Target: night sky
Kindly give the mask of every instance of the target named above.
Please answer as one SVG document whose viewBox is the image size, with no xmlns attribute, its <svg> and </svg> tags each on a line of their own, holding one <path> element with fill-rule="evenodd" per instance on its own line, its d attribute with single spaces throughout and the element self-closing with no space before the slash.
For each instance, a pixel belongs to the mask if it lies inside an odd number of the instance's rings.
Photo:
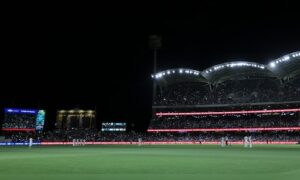
<svg viewBox="0 0 300 180">
<path fill-rule="evenodd" d="M 152 53 L 148 46 L 148 35 L 157 34 L 162 36 L 162 47 L 158 55 L 158 70 L 182 67 L 202 70 L 210 66 L 230 60 L 245 60 L 266 63 L 285 54 L 300 50 L 299 8 L 295 5 L 287 2 L 283 4 L 275 3 L 253 4 L 244 2 L 239 4 L 219 3 L 215 1 L 208 0 L 192 5 L 171 3 L 162 5 L 151 3 L 142 5 L 130 4 L 94 7 L 90 9 L 70 6 L 53 12 L 53 17 L 46 27 L 46 32 L 38 35 L 36 43 L 32 41 L 32 32 L 29 34 L 18 30 L 10 36 L 5 50 L 9 54 L 7 64 L 1 67 L 2 84 L 1 97 L 2 102 L 1 106 L 34 107 L 47 109 L 47 129 L 53 129 L 56 109 L 65 109 L 77 107 L 85 109 L 97 109 L 98 121 L 126 121 L 130 124 L 134 124 L 134 129 L 145 130 L 151 117 L 151 103 L 152 83 L 151 79 L 152 67 Z"/>
</svg>

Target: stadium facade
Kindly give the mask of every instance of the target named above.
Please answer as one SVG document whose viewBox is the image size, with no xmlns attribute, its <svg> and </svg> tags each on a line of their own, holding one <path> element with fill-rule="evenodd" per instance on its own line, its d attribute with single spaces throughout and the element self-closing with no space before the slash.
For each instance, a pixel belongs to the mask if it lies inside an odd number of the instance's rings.
<svg viewBox="0 0 300 180">
<path fill-rule="evenodd" d="M 96 129 L 96 112 L 97 111 L 93 110 L 71 109 L 69 110 L 58 110 L 57 113 L 56 128 L 59 129 L 69 130 L 72 129 Z"/>
</svg>

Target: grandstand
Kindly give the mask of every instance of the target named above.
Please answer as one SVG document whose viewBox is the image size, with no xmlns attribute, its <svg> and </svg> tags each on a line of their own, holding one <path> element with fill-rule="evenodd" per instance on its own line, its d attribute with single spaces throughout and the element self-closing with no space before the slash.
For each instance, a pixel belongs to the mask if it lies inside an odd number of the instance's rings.
<svg viewBox="0 0 300 180">
<path fill-rule="evenodd" d="M 283 56 L 270 62 L 266 65 L 253 62 L 243 61 L 237 61 L 227 62 L 210 67 L 202 71 L 181 68 L 177 69 L 169 69 L 157 73 L 151 76 L 158 86 L 155 96 L 155 100 L 153 104 L 153 117 L 150 123 L 148 133 L 185 133 L 185 136 L 190 136 L 192 131 L 195 136 L 207 136 L 215 135 L 216 139 L 208 138 L 210 140 L 216 140 L 225 133 L 228 135 L 243 137 L 238 132 L 244 135 L 248 133 L 254 136 L 260 136 L 263 131 L 269 131 L 264 134 L 276 134 L 276 136 L 285 136 L 287 132 L 293 132 L 293 136 L 292 141 L 299 141 L 300 136 L 299 132 L 300 128 L 300 52 L 295 52 Z M 246 113 L 255 110 L 254 113 Z"/>
<path fill-rule="evenodd" d="M 294 52 L 272 61 L 267 65 L 244 61 L 227 62 L 210 67 L 202 71 L 181 68 L 177 69 L 170 69 L 159 72 L 151 77 L 158 85 L 157 93 L 154 104 L 154 109 L 164 106 L 193 105 L 227 104 L 248 103 L 255 103 L 261 102 L 266 103 L 291 101 L 300 101 L 300 80 L 299 73 L 300 59 L 300 52 Z"/>
</svg>

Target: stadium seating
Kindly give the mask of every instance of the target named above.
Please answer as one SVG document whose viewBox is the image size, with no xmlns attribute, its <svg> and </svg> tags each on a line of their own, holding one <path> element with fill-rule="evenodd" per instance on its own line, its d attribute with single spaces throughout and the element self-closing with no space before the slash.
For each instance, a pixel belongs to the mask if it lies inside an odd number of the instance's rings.
<svg viewBox="0 0 300 180">
<path fill-rule="evenodd" d="M 31 114 L 6 114 L 6 122 L 3 123 L 2 128 L 35 128 L 36 124 L 36 116 Z"/>
<path fill-rule="evenodd" d="M 274 115 L 263 115 L 259 114 L 251 115 L 223 115 L 215 116 L 217 115 L 203 116 L 164 116 L 156 118 L 152 120 L 149 128 L 158 129 L 177 129 L 200 128 L 248 128 L 281 127 L 295 127 L 300 126 L 300 121 L 298 118 L 297 114 L 293 113 L 282 113 L 282 116 Z"/>
<path fill-rule="evenodd" d="M 173 106 L 180 105 L 192 105 L 215 104 L 224 104 L 247 103 L 271 102 L 290 101 L 300 100 L 300 80 L 298 79 L 292 82 L 281 84 L 273 79 L 258 79 L 236 80 L 231 80 L 217 84 L 211 91 L 208 85 L 204 86 L 203 83 L 184 83 L 174 84 L 170 86 L 165 88 L 160 92 L 158 93 L 155 101 L 155 105 Z"/>
</svg>

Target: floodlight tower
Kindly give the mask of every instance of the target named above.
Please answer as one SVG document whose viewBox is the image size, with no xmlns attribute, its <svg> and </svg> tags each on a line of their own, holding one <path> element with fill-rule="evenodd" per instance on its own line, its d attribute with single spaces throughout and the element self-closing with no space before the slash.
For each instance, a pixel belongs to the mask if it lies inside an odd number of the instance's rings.
<svg viewBox="0 0 300 180">
<path fill-rule="evenodd" d="M 149 46 L 153 51 L 153 87 L 152 106 L 153 106 L 155 101 L 156 95 L 156 90 L 157 88 L 155 76 L 157 71 L 157 52 L 161 47 L 161 37 L 156 35 L 151 35 L 149 38 Z M 153 107 L 152 108 L 152 117 L 156 116 L 155 115 L 155 111 Z"/>
</svg>

